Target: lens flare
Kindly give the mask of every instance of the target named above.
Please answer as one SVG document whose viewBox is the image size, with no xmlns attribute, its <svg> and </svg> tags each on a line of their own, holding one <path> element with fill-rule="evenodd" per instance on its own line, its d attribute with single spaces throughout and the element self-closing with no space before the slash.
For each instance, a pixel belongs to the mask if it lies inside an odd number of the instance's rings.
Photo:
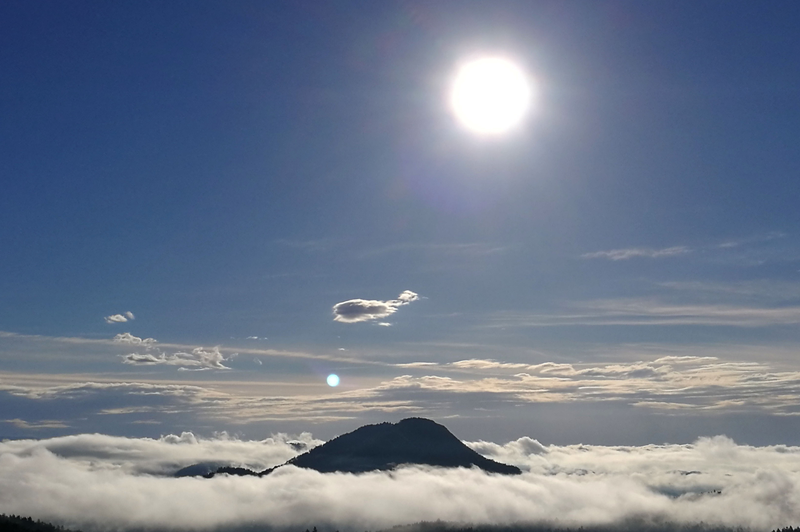
<svg viewBox="0 0 800 532">
<path fill-rule="evenodd" d="M 327 384 L 331 387 L 335 387 L 339 385 L 340 381 L 340 379 L 338 375 L 334 374 L 330 374 L 327 378 Z"/>
</svg>

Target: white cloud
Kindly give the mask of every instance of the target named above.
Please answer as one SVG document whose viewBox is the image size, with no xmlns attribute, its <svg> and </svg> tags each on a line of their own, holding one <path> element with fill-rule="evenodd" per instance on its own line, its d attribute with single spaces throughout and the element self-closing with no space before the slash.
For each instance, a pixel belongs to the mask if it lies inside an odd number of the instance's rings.
<svg viewBox="0 0 800 532">
<path fill-rule="evenodd" d="M 544 446 L 531 438 L 521 438 L 504 445 L 487 442 L 468 443 L 490 457 L 514 462 L 526 471 L 523 475 L 511 477 L 487 474 L 479 470 L 406 467 L 392 473 L 324 474 L 287 466 L 264 478 L 218 476 L 212 479 L 159 477 L 189 463 L 220 460 L 258 467 L 280 463 L 296 453 L 289 438 L 281 434 L 260 442 L 242 441 L 227 437 L 204 439 L 187 432 L 151 440 L 82 435 L 41 441 L 31 440 L 0 442 L 0 511 L 28 515 L 82 529 L 146 529 L 207 530 L 248 526 L 374 530 L 415 522 L 440 520 L 464 523 L 505 525 L 535 523 L 567 527 L 620 524 L 633 519 L 653 523 L 699 524 L 768 530 L 800 522 L 800 447 L 754 447 L 738 445 L 726 437 L 703 438 L 690 445 L 651 445 L 639 447 Z M 307 445 L 318 443 L 308 433 L 298 439 Z"/>
<path fill-rule="evenodd" d="M 127 322 L 135 319 L 135 315 L 130 311 L 128 311 L 122 314 L 116 314 L 107 316 L 103 319 L 110 324 L 117 323 L 122 323 Z"/>
<path fill-rule="evenodd" d="M 176 352 L 169 354 L 162 351 L 157 354 L 151 353 L 155 348 L 156 340 L 152 338 L 143 339 L 126 332 L 118 334 L 113 339 L 114 343 L 127 344 L 145 348 L 148 353 L 132 353 L 121 356 L 124 364 L 135 365 L 160 365 L 175 366 L 183 370 L 230 369 L 222 363 L 236 357 L 238 353 L 232 353 L 226 358 L 218 347 L 209 348 L 197 347 L 190 350 Z"/>
<path fill-rule="evenodd" d="M 113 342 L 118 343 L 136 345 L 142 346 L 148 348 L 152 347 L 156 342 L 156 340 L 152 338 L 144 338 L 137 337 L 128 332 L 124 332 L 126 333 L 121 333 L 114 336 Z"/>
<path fill-rule="evenodd" d="M 600 258 L 614 261 L 625 260 L 642 257 L 645 258 L 659 258 L 670 257 L 690 253 L 691 249 L 685 246 L 675 246 L 673 247 L 659 249 L 645 248 L 631 248 L 592 252 L 581 255 L 581 258 L 588 259 L 595 259 Z"/>
<path fill-rule="evenodd" d="M 207 349 L 200 347 L 196 347 L 190 352 L 178 352 L 171 354 L 160 353 L 158 356 L 148 353 L 143 354 L 133 353 L 123 356 L 123 363 L 133 365 L 162 365 L 177 366 L 181 369 L 203 370 L 210 369 L 231 369 L 222 363 L 236 355 L 225 358 L 220 351 L 218 347 Z"/>
<path fill-rule="evenodd" d="M 343 323 L 354 323 L 368 321 L 387 317 L 396 312 L 400 306 L 406 305 L 418 300 L 419 295 L 409 290 L 405 290 L 399 295 L 397 299 L 385 301 L 375 300 L 353 299 L 338 303 L 333 306 L 334 320 Z"/>
</svg>

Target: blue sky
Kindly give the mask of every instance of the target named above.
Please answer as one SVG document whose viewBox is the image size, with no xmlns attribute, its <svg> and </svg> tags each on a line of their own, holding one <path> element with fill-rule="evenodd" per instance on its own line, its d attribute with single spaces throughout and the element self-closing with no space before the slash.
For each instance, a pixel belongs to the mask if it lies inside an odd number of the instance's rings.
<svg viewBox="0 0 800 532">
<path fill-rule="evenodd" d="M 323 439 L 367 422 L 422 415 L 446 421 L 467 438 L 532 436 L 549 443 L 636 444 L 685 441 L 720 433 L 751 443 L 797 443 L 800 390 L 800 217 L 796 139 L 800 137 L 799 5 L 791 2 L 436 2 L 282 2 L 14 2 L 0 5 L 0 418 L 0 437 L 19 438 L 90 432 L 152 436 L 176 430 L 231 431 L 257 436 L 275 430 L 310 430 Z M 534 82 L 534 103 L 521 128 L 490 138 L 469 132 L 452 116 L 446 101 L 458 64 L 479 55 L 503 56 L 518 63 Z M 334 305 L 358 299 L 384 306 L 384 315 L 356 322 L 335 321 Z M 335 390 L 324 383 L 333 371 L 343 380 Z"/>
</svg>

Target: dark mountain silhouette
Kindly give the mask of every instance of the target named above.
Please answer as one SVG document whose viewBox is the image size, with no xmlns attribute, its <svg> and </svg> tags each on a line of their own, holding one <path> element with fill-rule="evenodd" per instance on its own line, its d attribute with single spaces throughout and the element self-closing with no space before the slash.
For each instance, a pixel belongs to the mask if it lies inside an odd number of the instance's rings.
<svg viewBox="0 0 800 532">
<path fill-rule="evenodd" d="M 516 467 L 500 463 L 487 458 L 467 447 L 445 427 L 430 420 L 422 418 L 407 418 L 395 424 L 385 423 L 364 426 L 352 432 L 340 436 L 284 463 L 325 473 L 338 472 L 359 473 L 377 470 L 390 470 L 404 464 L 425 465 L 450 468 L 475 466 L 488 472 L 506 474 L 521 474 L 520 470 Z M 263 476 L 272 472 L 275 468 L 259 472 L 237 467 L 222 467 L 204 477 L 209 478 L 220 473 Z"/>
<path fill-rule="evenodd" d="M 174 473 L 173 476 L 177 478 L 199 476 L 204 476 L 226 467 L 231 467 L 230 462 L 203 462 L 195 464 L 183 468 Z"/>
</svg>

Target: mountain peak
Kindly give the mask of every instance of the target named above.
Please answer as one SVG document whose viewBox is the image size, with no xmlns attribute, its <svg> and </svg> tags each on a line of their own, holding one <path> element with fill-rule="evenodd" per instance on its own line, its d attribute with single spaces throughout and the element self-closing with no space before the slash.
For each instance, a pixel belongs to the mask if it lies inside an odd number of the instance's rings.
<svg viewBox="0 0 800 532">
<path fill-rule="evenodd" d="M 518 468 L 488 459 L 466 446 L 444 426 L 426 418 L 408 418 L 396 423 L 384 423 L 362 426 L 354 431 L 337 437 L 324 444 L 294 458 L 285 463 L 298 467 L 312 469 L 323 473 L 338 472 L 360 473 L 378 470 L 390 470 L 402 465 L 425 465 L 450 468 L 457 467 L 477 467 L 488 472 L 506 474 L 521 474 Z M 242 474 L 238 469 L 220 468 L 217 473 Z M 261 476 L 270 473 L 274 468 L 257 474 Z"/>
</svg>

